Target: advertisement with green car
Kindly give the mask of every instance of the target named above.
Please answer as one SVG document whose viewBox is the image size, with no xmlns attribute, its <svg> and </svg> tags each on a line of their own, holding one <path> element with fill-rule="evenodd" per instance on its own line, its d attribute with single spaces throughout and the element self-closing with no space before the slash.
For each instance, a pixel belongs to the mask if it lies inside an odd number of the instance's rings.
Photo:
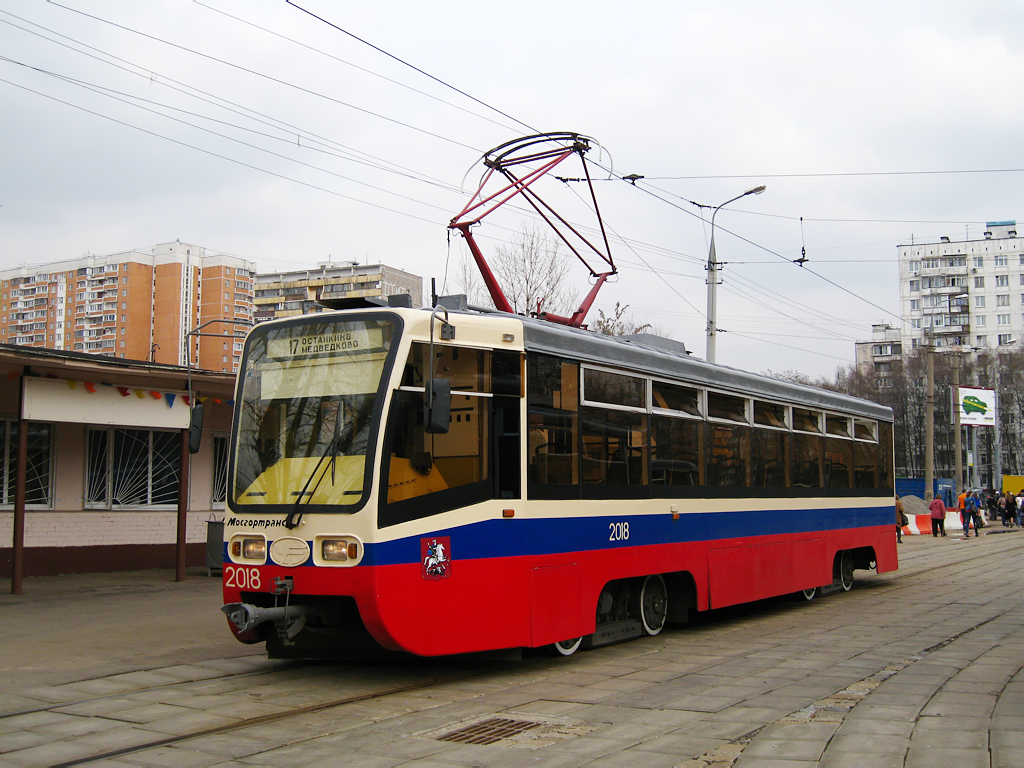
<svg viewBox="0 0 1024 768">
<path fill-rule="evenodd" d="M 959 420 L 962 425 L 981 426 L 994 426 L 996 417 L 996 400 L 994 390 L 990 389 L 969 388 L 961 387 L 959 391 Z"/>
</svg>

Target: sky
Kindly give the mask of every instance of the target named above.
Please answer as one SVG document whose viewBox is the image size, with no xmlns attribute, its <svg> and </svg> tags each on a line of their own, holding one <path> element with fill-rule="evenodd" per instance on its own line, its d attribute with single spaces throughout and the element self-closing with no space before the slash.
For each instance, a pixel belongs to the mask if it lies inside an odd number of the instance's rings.
<svg viewBox="0 0 1024 768">
<path fill-rule="evenodd" d="M 854 341 L 869 339 L 873 323 L 899 324 L 898 243 L 981 236 L 985 222 L 1024 217 L 1020 138 L 1024 124 L 1024 5 L 1006 2 L 752 2 L 516 3 L 294 0 L 0 0 L 0 269 L 141 248 L 176 239 L 253 260 L 261 272 L 310 268 L 327 259 L 389 264 L 437 281 L 439 292 L 459 292 L 456 276 L 467 247 L 446 226 L 474 192 L 486 150 L 530 133 L 569 131 L 594 138 L 587 156 L 618 274 L 599 294 L 593 314 L 627 304 L 629 314 L 705 356 L 709 224 L 713 208 L 759 184 L 768 189 L 718 210 L 714 243 L 719 262 L 717 362 L 738 368 L 828 377 L 854 359 Z M 545 178 L 537 189 L 579 227 L 595 226 L 582 186 Z M 474 230 L 487 254 L 537 218 L 517 205 L 501 209 Z M 589 289 L 586 270 L 574 261 L 569 273 L 581 296 Z M 633 186 L 620 178 L 631 173 L 645 177 Z"/>
</svg>

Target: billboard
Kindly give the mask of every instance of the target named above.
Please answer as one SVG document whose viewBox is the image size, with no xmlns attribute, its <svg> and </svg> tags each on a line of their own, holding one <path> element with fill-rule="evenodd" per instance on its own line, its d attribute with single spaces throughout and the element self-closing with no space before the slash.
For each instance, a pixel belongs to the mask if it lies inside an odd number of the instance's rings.
<svg viewBox="0 0 1024 768">
<path fill-rule="evenodd" d="M 959 420 L 961 425 L 978 426 L 994 426 L 996 422 L 996 402 L 995 391 L 990 389 L 959 387 Z"/>
</svg>

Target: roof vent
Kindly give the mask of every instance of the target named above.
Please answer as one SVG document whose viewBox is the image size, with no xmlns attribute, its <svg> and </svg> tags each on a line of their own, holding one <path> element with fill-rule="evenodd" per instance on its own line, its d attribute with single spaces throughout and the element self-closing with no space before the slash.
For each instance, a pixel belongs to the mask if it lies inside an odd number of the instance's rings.
<svg viewBox="0 0 1024 768">
<path fill-rule="evenodd" d="M 947 236 L 941 236 L 939 240 L 943 243 L 949 243 L 951 239 Z"/>
</svg>

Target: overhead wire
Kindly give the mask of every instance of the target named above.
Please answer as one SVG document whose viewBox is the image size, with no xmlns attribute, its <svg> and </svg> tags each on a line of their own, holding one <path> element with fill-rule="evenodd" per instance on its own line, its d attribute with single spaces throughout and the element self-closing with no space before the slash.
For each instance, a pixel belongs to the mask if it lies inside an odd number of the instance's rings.
<svg viewBox="0 0 1024 768">
<path fill-rule="evenodd" d="M 55 0 L 48 0 L 49 4 L 139 36 L 246 73 L 295 90 L 357 111 L 362 113 L 440 140 L 458 146 L 478 152 L 479 150 L 470 145 L 414 125 L 387 116 L 328 95 L 217 57 L 164 39 L 71 7 L 63 5 Z"/>
</svg>

